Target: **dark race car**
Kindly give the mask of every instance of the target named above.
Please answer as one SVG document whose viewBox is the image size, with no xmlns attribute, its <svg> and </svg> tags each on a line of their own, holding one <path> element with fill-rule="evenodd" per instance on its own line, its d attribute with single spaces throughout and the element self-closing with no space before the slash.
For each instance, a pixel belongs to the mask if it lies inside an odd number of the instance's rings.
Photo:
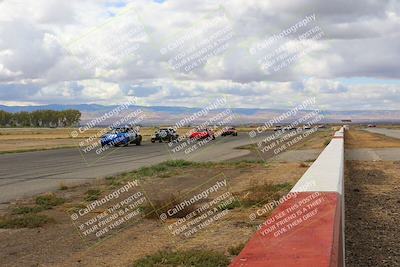
<svg viewBox="0 0 400 267">
<path fill-rule="evenodd" d="M 139 132 L 139 131 L 131 127 L 117 127 L 119 128 L 114 128 L 100 138 L 101 145 L 104 147 L 105 146 L 122 146 L 120 145 L 127 146 L 133 143 L 137 145 L 141 145 L 142 137 Z"/>
<path fill-rule="evenodd" d="M 154 143 L 157 141 L 161 143 L 161 142 L 165 141 L 170 142 L 178 140 L 179 135 L 176 132 L 173 128 L 162 128 L 158 130 L 157 130 L 153 136 L 151 138 L 151 142 Z"/>
<path fill-rule="evenodd" d="M 233 127 L 228 127 L 230 128 L 226 128 L 222 133 L 221 136 L 229 136 L 227 135 L 237 136 L 238 134 L 237 130 Z"/>
</svg>

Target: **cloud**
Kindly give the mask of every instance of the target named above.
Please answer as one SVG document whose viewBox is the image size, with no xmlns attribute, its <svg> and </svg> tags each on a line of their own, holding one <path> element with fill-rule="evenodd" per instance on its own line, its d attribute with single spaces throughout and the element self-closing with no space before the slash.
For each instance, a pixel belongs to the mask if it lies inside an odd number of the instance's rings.
<svg viewBox="0 0 400 267">
<path fill-rule="evenodd" d="M 119 103 L 131 95 L 137 95 L 144 104 L 197 106 L 218 95 L 227 94 L 232 105 L 239 107 L 286 107 L 315 94 L 323 107 L 337 109 L 368 108 L 398 108 L 399 85 L 384 81 L 400 79 L 400 35 L 398 31 L 400 24 L 400 2 L 387 0 L 323 1 L 318 0 L 282 1 L 233 0 L 228 2 L 222 1 L 188 1 L 182 0 L 157 2 L 142 0 L 135 1 L 75 0 L 63 1 L 40 0 L 31 2 L 7 1 L 0 2 L 0 35 L 0 102 L 43 103 Z M 265 72 L 258 61 L 268 54 L 268 49 L 255 55 L 248 52 L 251 47 L 288 28 L 309 16 L 315 14 L 315 21 L 295 34 L 289 34 L 275 44 L 274 49 L 284 44 L 291 55 L 308 50 L 279 71 Z M 170 61 L 180 57 L 192 47 L 209 39 L 221 29 L 228 26 L 233 35 L 225 40 L 227 48 L 207 58 L 190 72 L 186 73 L 173 68 Z M 296 36 L 317 25 L 323 33 L 322 37 L 314 41 L 298 41 Z M 342 77 L 357 80 L 360 76 L 383 82 L 364 84 L 346 84 L 341 82 Z M 220 25 L 210 27 L 196 36 L 196 30 L 207 25 L 220 16 L 226 17 L 227 21 Z M 161 50 L 180 40 L 184 46 L 164 54 Z M 222 39 L 226 32 L 208 44 Z"/>
</svg>

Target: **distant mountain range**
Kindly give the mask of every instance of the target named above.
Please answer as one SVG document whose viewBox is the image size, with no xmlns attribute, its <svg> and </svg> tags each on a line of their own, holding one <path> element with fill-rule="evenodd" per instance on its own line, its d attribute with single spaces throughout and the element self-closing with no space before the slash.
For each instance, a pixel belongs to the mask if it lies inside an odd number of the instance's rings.
<svg viewBox="0 0 400 267">
<path fill-rule="evenodd" d="M 128 109 L 124 109 L 118 116 L 122 117 L 138 109 L 142 110 L 145 115 L 145 119 L 140 124 L 145 125 L 174 124 L 184 118 L 189 117 L 197 112 L 201 112 L 202 108 L 177 107 L 165 106 L 137 106 L 131 105 Z M 321 123 L 334 123 L 339 122 L 343 119 L 349 119 L 354 122 L 363 123 L 373 122 L 378 123 L 400 123 L 400 110 L 358 110 L 340 111 L 324 110 L 322 113 L 324 117 Z M 52 105 L 32 106 L 10 106 L 0 105 L 0 110 L 4 110 L 8 112 L 32 111 L 45 109 L 56 110 L 76 109 L 82 112 L 82 118 L 81 123 L 84 124 L 104 114 L 117 108 L 117 105 L 80 104 L 74 105 L 68 105 L 50 104 Z M 273 109 L 251 108 L 231 108 L 231 111 L 235 114 L 235 118 L 232 124 L 257 124 L 265 122 L 288 111 L 288 109 Z M 210 118 L 227 109 L 228 108 L 221 108 L 210 111 L 206 116 L 198 117 L 192 121 L 192 124 L 200 123 Z M 290 117 L 290 119 L 282 122 L 289 122 L 304 115 L 310 111 L 303 110 L 294 117 Z M 112 118 L 102 123 L 107 125 L 118 118 Z"/>
</svg>

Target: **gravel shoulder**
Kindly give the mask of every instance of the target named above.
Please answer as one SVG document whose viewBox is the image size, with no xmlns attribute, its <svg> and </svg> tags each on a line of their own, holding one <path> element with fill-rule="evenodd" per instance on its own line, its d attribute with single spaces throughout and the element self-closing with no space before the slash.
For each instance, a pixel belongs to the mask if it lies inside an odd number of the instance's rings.
<svg viewBox="0 0 400 267">
<path fill-rule="evenodd" d="M 400 206 L 400 162 L 371 162 L 347 161 L 346 168 L 345 193 L 345 203 L 346 211 L 345 215 L 346 227 L 345 235 L 346 239 L 346 266 L 400 266 L 400 247 L 398 243 L 400 239 L 400 230 L 399 232 L 400 218 L 399 214 Z"/>
<path fill-rule="evenodd" d="M 382 135 L 351 129 L 346 135 L 345 144 L 346 152 L 345 181 L 345 214 L 346 266 L 400 266 L 400 247 L 398 243 L 400 236 L 399 228 L 400 220 L 399 214 L 400 206 L 400 163 L 397 159 L 398 147 L 400 140 Z M 362 161 L 354 159 L 362 159 Z"/>
</svg>

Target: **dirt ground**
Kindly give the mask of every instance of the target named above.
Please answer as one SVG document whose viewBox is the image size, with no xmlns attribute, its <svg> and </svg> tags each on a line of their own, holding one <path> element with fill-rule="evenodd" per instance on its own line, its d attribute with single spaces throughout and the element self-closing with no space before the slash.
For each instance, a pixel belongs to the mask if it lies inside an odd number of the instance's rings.
<svg viewBox="0 0 400 267">
<path fill-rule="evenodd" d="M 350 267 L 355 266 L 400 266 L 400 245 L 399 247 L 400 233 L 399 229 L 400 221 L 399 213 L 400 207 L 400 162 L 370 162 L 348 161 L 346 167 L 345 196 L 346 204 L 346 230 L 345 234 L 346 238 L 346 265 Z"/>
<path fill-rule="evenodd" d="M 227 254 L 228 244 L 233 246 L 245 243 L 254 233 L 256 225 L 263 222 L 262 218 L 252 221 L 247 217 L 254 211 L 255 207 L 240 207 L 231 209 L 226 218 L 215 222 L 189 238 L 180 238 L 173 236 L 166 226 L 175 219 L 168 219 L 165 223 L 159 219 L 151 219 L 143 218 L 135 224 L 111 234 L 108 238 L 95 243 L 91 240 L 82 239 L 73 225 L 68 210 L 85 202 L 84 197 L 86 191 L 91 188 L 101 189 L 103 195 L 119 186 L 115 184 L 116 180 L 112 180 L 113 184 L 109 182 L 70 188 L 57 192 L 57 196 L 66 199 L 66 203 L 41 213 L 54 219 L 56 223 L 50 223 L 38 228 L 8 229 L 0 229 L 0 256 L 2 260 L 2 266 L 129 266 L 137 259 L 164 249 L 207 249 Z M 257 184 L 271 183 L 275 184 L 288 183 L 293 184 L 300 178 L 307 168 L 294 163 L 273 163 L 266 165 L 262 163 L 221 163 L 212 167 L 190 167 L 143 178 L 143 188 L 147 195 L 154 200 L 160 197 L 160 187 L 163 192 L 186 194 L 212 177 L 222 176 L 226 178 L 231 193 L 237 194 Z M 20 203 L 16 203 L 10 207 L 2 210 L 3 214 L 9 212 L 12 207 L 33 204 L 33 199 L 28 199 Z M 119 177 L 125 179 L 129 173 Z"/>
<path fill-rule="evenodd" d="M 400 236 L 399 226 L 400 222 L 399 212 L 400 208 L 400 161 L 346 161 L 345 182 L 345 216 L 346 226 L 345 230 L 346 246 L 346 266 L 400 266 L 400 247 L 398 243 Z M 368 133 L 363 131 L 351 130 L 346 135 L 345 143 L 347 148 L 355 148 L 370 147 L 374 148 L 389 147 L 398 147 L 399 141 L 381 135 Z"/>
<path fill-rule="evenodd" d="M 346 148 L 350 149 L 357 148 L 396 148 L 400 147 L 400 139 L 390 137 L 383 135 L 360 130 L 358 129 L 351 129 L 346 135 Z"/>
</svg>

